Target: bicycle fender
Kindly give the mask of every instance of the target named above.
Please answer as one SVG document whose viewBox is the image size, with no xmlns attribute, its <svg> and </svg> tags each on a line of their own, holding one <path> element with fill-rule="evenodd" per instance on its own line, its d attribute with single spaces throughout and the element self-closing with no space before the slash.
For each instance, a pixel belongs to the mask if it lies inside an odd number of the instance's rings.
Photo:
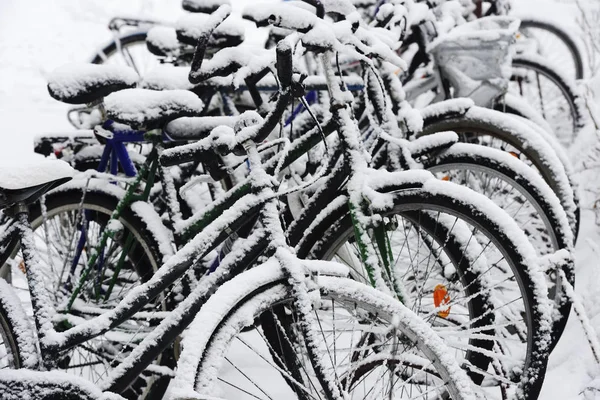
<svg viewBox="0 0 600 400">
<path fill-rule="evenodd" d="M 471 99 L 467 98 L 459 98 L 455 99 L 451 99 L 432 104 L 422 109 L 421 112 L 424 126 L 431 123 L 450 117 L 455 117 L 463 115 L 472 107 L 476 104 Z"/>
</svg>

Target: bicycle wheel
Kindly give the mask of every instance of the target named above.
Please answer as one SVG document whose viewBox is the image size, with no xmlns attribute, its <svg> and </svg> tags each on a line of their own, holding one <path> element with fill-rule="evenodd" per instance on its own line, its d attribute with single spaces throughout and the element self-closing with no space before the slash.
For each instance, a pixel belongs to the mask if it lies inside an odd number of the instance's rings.
<svg viewBox="0 0 600 400">
<path fill-rule="evenodd" d="M 541 274 L 532 270 L 520 244 L 507 234 L 498 218 L 491 218 L 477 206 L 442 193 L 430 194 L 428 190 L 410 189 L 391 193 L 394 206 L 378 214 L 382 217 L 394 267 L 393 272 L 404 288 L 402 295 L 405 305 L 432 323 L 440 335 L 447 335 L 456 357 L 465 360 L 474 381 L 500 393 L 506 390 L 516 391 L 520 377 L 513 371 L 522 371 L 525 376 L 536 377 L 523 385 L 523 390 L 534 398 L 541 388 L 548 349 L 540 340 L 550 331 L 537 338 L 538 329 L 547 329 L 547 318 L 533 310 L 546 305 L 546 292 L 534 292 Z M 347 265 L 354 271 L 363 271 L 360 253 L 354 238 L 354 229 L 347 205 L 332 210 L 320 226 L 312 227 L 319 237 L 310 234 L 296 246 L 300 257 L 334 259 Z M 494 318 L 481 329 L 470 326 L 489 316 L 491 312 Z M 468 303 L 478 296 L 481 303 L 479 308 Z M 488 296 L 493 307 L 485 307 L 483 300 Z M 449 299 L 447 303 L 435 301 L 440 295 Z M 454 185 L 445 185 L 447 192 L 452 193 Z M 376 252 L 380 253 L 380 245 L 374 245 Z M 484 343 L 472 344 L 482 338 Z M 377 243 L 377 238 L 373 236 L 372 243 Z M 477 381 L 473 375 L 480 375 Z"/>
<path fill-rule="evenodd" d="M 548 62 L 538 56 L 527 54 L 520 54 L 512 58 L 512 76 L 509 86 L 509 90 L 522 96 L 540 113 L 549 124 L 561 144 L 567 148 L 574 142 L 577 132 L 584 124 L 584 115 L 579 105 L 579 97 L 569 80 L 557 72 Z"/>
<path fill-rule="evenodd" d="M 584 63 L 580 50 L 572 36 L 566 31 L 554 24 L 527 16 L 522 18 L 519 31 L 520 36 L 516 46 L 520 47 L 522 43 L 526 50 L 531 50 L 543 57 L 553 65 L 560 65 L 563 73 L 568 77 L 572 79 L 584 79 Z"/>
<path fill-rule="evenodd" d="M 106 45 L 95 54 L 90 62 L 94 64 L 108 64 L 128 66 L 133 68 L 141 78 L 149 71 L 160 64 L 159 59 L 147 50 L 146 43 L 147 31 L 137 31 L 139 32 L 128 33 L 120 36 Z"/>
<path fill-rule="evenodd" d="M 427 110 L 423 110 L 424 126 L 422 131 L 418 136 L 445 131 L 453 131 L 457 133 L 461 142 L 477 144 L 488 146 L 510 153 L 537 171 L 558 197 L 562 206 L 566 213 L 576 241 L 579 228 L 579 201 L 571 183 L 573 179 L 567 174 L 564 166 L 551 146 L 536 132 L 526 124 L 500 112 L 474 106 L 463 112 L 444 115 L 435 114 L 429 115 Z"/>
<path fill-rule="evenodd" d="M 420 399 L 448 395 L 455 399 L 471 398 L 471 389 L 468 380 L 455 361 L 445 350 L 445 346 L 427 326 L 412 313 L 393 299 L 372 288 L 344 278 L 321 276 L 318 281 L 320 299 L 312 311 L 319 324 L 313 327 L 321 340 L 321 346 L 316 350 L 319 355 L 328 359 L 329 367 L 324 373 L 349 395 L 367 399 L 395 398 Z M 216 322 L 208 324 L 201 311 L 185 336 L 175 389 L 188 396 L 195 394 L 217 396 L 228 399 L 327 398 L 315 374 L 315 361 L 308 355 L 305 342 L 297 327 L 299 317 L 292 304 L 291 288 L 283 277 L 258 287 L 248 287 L 244 296 Z M 220 294 L 233 288 L 230 284 L 207 302 L 203 311 L 221 313 L 222 301 Z M 264 320 L 269 320 L 285 334 L 277 338 L 266 338 Z M 205 331 L 196 337 L 200 324 Z M 285 347 L 295 351 L 282 352 Z"/>
<path fill-rule="evenodd" d="M 514 157 L 505 152 L 500 152 L 491 148 L 482 148 L 468 144 L 457 144 L 441 154 L 423 161 L 425 167 L 439 178 L 468 187 L 484 195 L 509 214 L 524 232 L 540 256 L 551 254 L 561 249 L 572 250 L 574 246 L 573 237 L 566 215 L 556 196 L 540 176 Z M 570 310 L 570 302 L 566 301 L 560 282 L 555 284 L 559 278 L 554 271 L 548 271 L 549 298 L 554 299 L 557 318 L 554 330 L 559 333 L 564 330 Z M 574 264 L 563 265 L 563 270 L 570 281 L 575 279 Z"/>
<path fill-rule="evenodd" d="M 81 187 L 71 186 L 48 194 L 42 199 L 43 203 L 36 203 L 30 207 L 30 219 L 46 287 L 53 288 L 55 307 L 61 311 L 73 297 L 74 288 L 78 287 L 93 251 L 99 244 L 103 232 L 108 226 L 110 216 L 116 208 L 119 197 L 96 187 L 92 184 L 85 193 Z M 158 242 L 162 235 L 149 230 L 146 222 L 135 210 L 135 203 L 131 209 L 125 209 L 118 221 L 122 226 L 99 252 L 99 256 L 88 279 L 81 286 L 81 290 L 64 320 L 59 322 L 55 329 L 61 331 L 113 308 L 127 293 L 141 282 L 148 280 L 162 263 L 164 244 Z M 164 311 L 168 300 L 166 295 L 151 302 L 144 310 L 145 316 L 135 316 L 109 332 L 61 353 L 56 361 L 57 367 L 66 372 L 83 377 L 98 385 L 107 378 L 110 372 L 157 323 L 156 312 Z M 11 283 L 18 292 L 26 309 L 32 314 L 25 274 L 25 266 L 18 240 L 14 240 L 11 245 L 1 256 L 0 263 L 9 267 Z M 149 398 L 165 390 L 169 380 L 145 370 L 122 395 L 129 399 Z M 156 362 L 162 364 L 171 363 L 170 354 L 168 350 Z"/>
</svg>

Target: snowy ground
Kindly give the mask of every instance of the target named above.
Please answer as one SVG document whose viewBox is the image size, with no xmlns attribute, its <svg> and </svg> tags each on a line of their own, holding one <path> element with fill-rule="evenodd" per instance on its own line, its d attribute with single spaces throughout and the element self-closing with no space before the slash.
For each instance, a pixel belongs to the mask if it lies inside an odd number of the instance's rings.
<svg viewBox="0 0 600 400">
<path fill-rule="evenodd" d="M 113 15 L 141 16 L 174 22 L 181 13 L 180 0 L 52 0 L 0 0 L 0 117 L 5 132 L 0 147 L 0 154 L 31 151 L 33 135 L 45 132 L 68 131 L 72 129 L 66 119 L 67 106 L 51 99 L 47 94 L 45 75 L 63 63 L 87 61 L 96 47 L 110 39 L 110 33 L 105 27 Z M 600 367 L 596 365 L 578 320 L 572 315 L 563 338 L 552 355 L 544 389 L 540 398 L 546 400 L 563 399 L 600 399 Z M 577 248 L 577 293 L 581 296 L 594 327 L 600 332 L 600 302 L 598 296 L 600 285 L 600 230 L 592 204 L 597 196 L 586 190 L 584 194 L 581 234 Z M 569 0 L 516 0 L 517 12 L 540 14 L 560 21 L 562 25 L 579 32 L 580 27 L 576 18 L 577 10 Z M 599 187 L 597 170 L 580 173 L 586 189 Z M 237 0 L 234 7 L 239 9 L 246 4 L 253 4 L 254 0 Z M 595 132 L 591 128 L 586 135 L 596 141 Z M 580 160 L 580 152 L 574 160 Z"/>
</svg>

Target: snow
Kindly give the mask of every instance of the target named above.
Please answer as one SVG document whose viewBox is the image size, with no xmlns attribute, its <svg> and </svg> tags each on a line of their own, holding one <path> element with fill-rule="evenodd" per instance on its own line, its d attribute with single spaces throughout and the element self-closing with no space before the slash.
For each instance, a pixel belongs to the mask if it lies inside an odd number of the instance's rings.
<svg viewBox="0 0 600 400">
<path fill-rule="evenodd" d="M 226 75 L 231 74 L 228 67 L 233 66 L 238 68 L 242 67 L 236 75 L 236 79 L 233 84 L 238 87 L 243 82 L 243 78 L 253 72 L 259 72 L 274 62 L 274 57 L 273 52 L 250 45 L 243 45 L 232 48 L 225 48 L 220 50 L 211 58 L 203 62 L 200 71 L 201 74 L 211 76 L 221 76 L 218 71 L 227 71 Z"/>
<path fill-rule="evenodd" d="M 24 368 L 34 369 L 38 367 L 41 360 L 34 337 L 32 327 L 19 298 L 12 286 L 7 283 L 4 279 L 0 279 L 0 302 L 3 308 L 8 313 L 7 317 L 9 318 L 14 330 L 21 354 L 22 362 Z"/>
<path fill-rule="evenodd" d="M 66 178 L 71 178 L 74 174 L 73 168 L 66 162 L 59 160 L 52 160 L 34 153 L 16 153 L 0 154 L 0 189 L 17 190 L 35 186 Z"/>
<path fill-rule="evenodd" d="M 480 47 L 485 42 L 500 43 L 504 41 L 512 42 L 520 24 L 519 20 L 513 17 L 500 17 L 488 17 L 475 20 L 458 26 L 445 35 L 441 35 L 433 42 L 429 44 L 429 51 L 443 43 L 453 42 L 465 47 Z"/>
<path fill-rule="evenodd" d="M 64 372 L 56 371 L 47 371 L 43 372 L 21 369 L 17 370 L 3 369 L 0 372 L 0 392 L 2 392 L 2 398 L 6 400 L 30 400 L 60 398 L 69 398 L 107 400 L 123 400 L 123 397 L 109 392 L 103 393 L 94 385 L 84 378 L 71 375 Z"/>
<path fill-rule="evenodd" d="M 163 53 L 176 57 L 181 46 L 180 42 L 178 41 L 175 29 L 171 27 L 161 26 L 155 26 L 148 31 L 146 41 L 158 49 Z"/>
<path fill-rule="evenodd" d="M 348 0 L 321 0 L 321 4 L 322 4 L 324 8 L 326 13 L 333 12 L 343 15 L 347 15 L 352 13 L 356 11 L 356 9 L 352 2 Z"/>
<path fill-rule="evenodd" d="M 305 32 L 319 24 L 321 20 L 317 18 L 314 12 L 309 11 L 302 8 L 294 6 L 293 3 L 263 2 L 263 3 L 254 4 L 244 9 L 244 16 L 256 22 L 269 22 L 274 25 L 284 28 L 299 30 Z"/>
<path fill-rule="evenodd" d="M 165 263 L 168 259 L 168 258 L 174 254 L 173 241 L 173 234 L 164 225 L 160 217 L 156 212 L 151 204 L 139 201 L 133 203 L 131 206 L 131 210 L 144 222 L 154 237 L 159 246 L 159 250 L 162 256 L 162 262 Z"/>
<path fill-rule="evenodd" d="M 189 67 L 165 65 L 159 65 L 144 75 L 142 82 L 140 82 L 140 87 L 155 90 L 173 90 L 178 89 L 185 90 L 193 88 L 193 85 L 188 81 Z"/>
<path fill-rule="evenodd" d="M 127 89 L 111 94 L 106 97 L 104 102 L 107 113 L 110 117 L 120 122 L 137 126 L 143 126 L 149 124 L 168 118 L 198 115 L 203 111 L 204 104 L 194 93 L 183 90 L 154 91 L 145 89 Z"/>
<path fill-rule="evenodd" d="M 423 119 L 427 119 L 430 118 L 434 119 L 441 116 L 452 113 L 463 114 L 469 109 L 474 106 L 473 100 L 466 98 L 459 98 L 457 99 L 453 99 L 431 104 L 424 108 L 420 110 Z"/>
</svg>

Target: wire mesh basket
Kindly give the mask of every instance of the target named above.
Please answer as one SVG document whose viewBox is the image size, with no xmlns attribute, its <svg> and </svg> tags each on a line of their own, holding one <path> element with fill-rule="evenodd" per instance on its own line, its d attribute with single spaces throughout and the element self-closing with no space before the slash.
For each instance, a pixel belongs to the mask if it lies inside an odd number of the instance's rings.
<svg viewBox="0 0 600 400">
<path fill-rule="evenodd" d="M 511 48 L 516 38 L 516 34 L 521 21 L 513 17 L 496 16 L 482 18 L 459 26 L 447 34 L 435 40 L 429 47 L 429 51 L 433 58 L 443 77 L 449 81 L 453 89 L 455 97 L 470 97 L 478 106 L 489 106 L 496 97 L 507 90 L 511 72 L 512 53 Z"/>
</svg>

